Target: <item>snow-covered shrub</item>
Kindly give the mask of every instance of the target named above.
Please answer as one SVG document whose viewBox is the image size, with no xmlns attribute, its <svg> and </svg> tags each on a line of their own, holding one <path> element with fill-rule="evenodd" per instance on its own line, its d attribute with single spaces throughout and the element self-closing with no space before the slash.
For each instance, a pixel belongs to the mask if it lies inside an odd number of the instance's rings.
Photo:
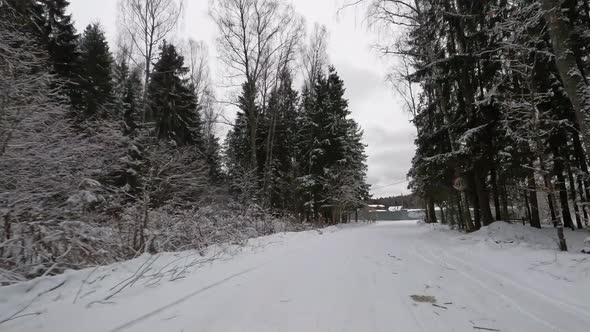
<svg viewBox="0 0 590 332">
<path fill-rule="evenodd" d="M 26 36 L 0 21 L 0 285 L 16 282 L 46 274 L 56 274 L 65 270 L 105 264 L 132 258 L 143 253 L 193 249 L 204 250 L 210 245 L 222 243 L 244 243 L 247 239 L 280 231 L 298 230 L 302 227 L 288 218 L 276 217 L 254 205 L 234 202 L 225 188 L 211 188 L 205 155 L 195 146 L 180 146 L 156 138 L 148 125 L 135 129 L 132 135 L 126 132 L 121 114 L 105 108 L 97 116 L 85 119 L 74 117 L 58 93 L 59 81 L 49 73 L 44 54 Z"/>
<path fill-rule="evenodd" d="M 221 204 L 217 203 L 187 210 L 179 210 L 169 205 L 149 212 L 150 225 L 145 230 L 146 243 L 144 251 L 157 252 L 166 252 L 192 249 L 203 250 L 213 244 L 225 243 L 240 244 L 251 238 L 280 232 L 301 230 L 307 228 L 296 220 L 288 217 L 276 217 L 271 214 L 256 208 L 243 206 L 239 204 Z M 126 234 L 126 241 L 133 241 L 133 229 L 122 230 L 121 234 Z M 127 219 L 132 221 L 137 213 L 133 208 L 126 212 Z M 127 225 L 133 225 L 130 223 L 123 223 Z"/>
<path fill-rule="evenodd" d="M 195 249 L 204 252 L 211 245 L 225 243 L 242 244 L 251 238 L 271 234 L 276 232 L 305 230 L 308 226 L 288 217 L 277 217 L 260 209 L 225 203 L 181 210 L 169 205 L 149 211 L 149 226 L 139 230 L 135 219 L 142 217 L 142 211 L 133 206 L 120 211 L 120 219 L 115 218 L 107 222 L 101 221 L 30 221 L 26 223 L 10 223 L 10 238 L 0 244 L 0 283 L 9 283 L 39 276 L 46 273 L 59 273 L 67 269 L 75 269 L 97 265 L 102 265 L 135 257 L 144 252 L 169 252 Z M 137 240 L 139 231 L 144 231 L 145 244 L 138 251 L 133 247 Z M 0 232 L 4 239 L 7 234 Z"/>
</svg>

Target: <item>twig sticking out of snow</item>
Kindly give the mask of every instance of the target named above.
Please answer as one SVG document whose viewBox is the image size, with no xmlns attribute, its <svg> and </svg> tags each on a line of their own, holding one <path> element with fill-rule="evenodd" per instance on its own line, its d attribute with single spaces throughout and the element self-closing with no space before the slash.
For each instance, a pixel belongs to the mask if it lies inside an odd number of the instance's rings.
<svg viewBox="0 0 590 332">
<path fill-rule="evenodd" d="M 481 327 L 477 326 L 473 326 L 474 329 L 489 331 L 494 331 L 498 332 L 502 330 L 491 328 Z"/>
<path fill-rule="evenodd" d="M 75 304 L 84 286 L 87 282 L 87 281 L 91 276 L 98 268 L 98 266 L 92 270 L 82 282 L 79 289 L 78 290 L 75 297 L 73 301 L 73 304 Z"/>
<path fill-rule="evenodd" d="M 432 303 L 433 306 L 447 310 L 448 308 L 444 306 L 439 305 L 435 303 Z"/>
<path fill-rule="evenodd" d="M 53 291 L 62 286 L 66 283 L 66 279 L 63 280 L 63 281 L 52 287 L 38 294 L 27 304 L 10 316 L 4 319 L 0 320 L 0 324 L 2 324 L 11 320 L 28 316 L 41 314 L 41 312 L 37 312 L 26 314 L 22 314 L 21 316 L 21 313 L 27 309 L 39 298 L 44 295 Z"/>
<path fill-rule="evenodd" d="M 118 286 L 118 289 L 103 299 L 104 300 L 90 302 L 87 306 L 88 307 L 96 303 L 103 303 L 107 302 L 116 295 L 118 294 L 126 288 L 133 285 L 140 279 L 145 276 L 145 274 L 151 270 L 151 267 L 159 257 L 159 255 L 151 256 L 134 272 L 132 276 L 124 280 L 118 284 L 111 288 L 111 290 L 115 290 Z"/>
<path fill-rule="evenodd" d="M 57 265 L 57 263 L 54 263 L 51 267 L 44 272 L 42 276 L 38 278 L 36 282 L 32 283 L 32 285 L 26 289 L 27 294 L 29 292 L 37 286 L 42 279 L 44 277 L 48 275 Z"/>
</svg>

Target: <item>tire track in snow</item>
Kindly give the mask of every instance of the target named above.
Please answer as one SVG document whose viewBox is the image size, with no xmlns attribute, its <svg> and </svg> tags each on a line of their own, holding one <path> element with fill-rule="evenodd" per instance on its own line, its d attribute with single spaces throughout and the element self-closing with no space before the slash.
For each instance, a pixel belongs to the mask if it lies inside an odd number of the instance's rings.
<svg viewBox="0 0 590 332">
<path fill-rule="evenodd" d="M 583 321 L 586 327 L 590 322 L 590 315 L 588 312 L 570 304 L 552 298 L 544 294 L 522 285 L 499 274 L 488 270 L 479 266 L 479 264 L 471 264 L 456 256 L 444 251 L 438 255 L 434 253 L 436 248 L 427 249 L 430 255 L 442 261 L 453 260 L 457 265 L 453 265 L 459 273 L 469 275 L 473 280 L 477 280 L 479 284 L 484 285 L 489 289 L 510 299 L 512 303 L 521 308 L 525 314 L 539 322 L 545 322 L 545 325 L 552 328 L 557 331 L 565 331 L 563 327 L 557 327 L 546 319 L 519 305 L 517 299 L 529 298 L 536 307 L 540 303 L 544 303 L 545 307 L 551 308 L 551 317 L 556 316 L 569 316 L 573 318 L 578 322 Z M 490 281 L 503 286 L 506 285 L 511 288 L 503 291 L 489 287 Z M 465 272 L 466 268 L 480 275 Z M 567 331 L 575 331 L 573 330 L 565 329 Z M 482 281 L 487 280 L 488 282 Z"/>
<path fill-rule="evenodd" d="M 162 312 L 166 310 L 176 306 L 192 298 L 197 295 L 210 289 L 216 287 L 225 283 L 240 276 L 247 274 L 256 270 L 263 266 L 263 264 L 242 271 L 231 275 L 223 279 L 194 291 L 166 305 L 160 307 L 144 314 L 113 329 L 109 332 L 117 332 L 122 331 L 131 327 Z"/>
<path fill-rule="evenodd" d="M 453 269 L 457 273 L 466 279 L 478 285 L 483 289 L 500 297 L 507 303 L 513 306 L 518 311 L 554 331 L 561 332 L 562 330 L 544 319 L 521 306 L 515 299 L 508 295 L 489 286 L 484 282 L 475 277 L 456 266 L 445 262 L 446 266 Z M 427 258 L 414 247 L 414 252 L 422 259 L 427 262 L 432 262 L 437 260 L 444 261 L 444 260 L 432 253 L 430 250 L 426 249 L 423 251 L 427 251 L 431 259 Z M 436 265 L 444 268 L 445 266 L 441 264 L 432 263 Z M 466 267 L 472 268 L 470 265 Z"/>
<path fill-rule="evenodd" d="M 525 292 L 550 305 L 555 307 L 556 311 L 560 311 L 568 313 L 574 312 L 590 325 L 590 313 L 575 305 L 548 296 L 540 292 L 529 287 L 524 286 L 497 273 L 475 265 L 466 263 L 459 257 L 444 252 L 444 256 L 458 262 L 464 266 L 468 267 L 472 270 L 478 271 L 483 274 L 489 276 L 489 278 L 501 284 L 507 284 L 519 291 Z M 570 311 L 563 310 L 561 307 L 567 307 Z"/>
<path fill-rule="evenodd" d="M 301 251 L 301 247 L 296 247 L 288 250 L 284 250 L 277 253 L 265 262 L 237 273 L 235 273 L 223 279 L 194 291 L 189 294 L 178 299 L 168 304 L 148 312 L 115 328 L 110 330 L 110 332 L 118 332 L 123 331 L 152 317 L 158 314 L 189 300 L 195 296 L 208 290 L 221 285 L 238 277 L 248 274 L 265 266 L 277 260 Z M 330 234 L 328 235 L 343 233 L 340 231 L 348 229 L 347 228 L 343 228 L 332 231 L 326 233 L 322 233 L 317 237 L 306 239 L 305 240 L 309 241 L 307 246 L 305 248 L 309 250 L 309 248 L 318 244 L 326 240 L 321 235 L 326 234 Z M 286 242 L 280 242 L 284 245 Z M 362 227 L 367 227 L 363 225 Z"/>
<path fill-rule="evenodd" d="M 409 245 L 408 248 L 408 254 L 414 256 L 418 258 L 429 265 L 433 266 L 437 268 L 442 267 L 447 268 L 429 259 L 420 253 L 417 249 L 415 245 Z M 420 331 L 431 331 L 434 329 L 425 327 L 422 322 L 425 318 L 416 316 L 415 310 L 411 306 L 407 306 L 406 309 L 411 314 L 416 326 L 420 327 Z M 437 322 L 437 330 L 442 331 L 456 331 L 456 322 L 444 319 Z M 446 328 L 445 330 L 439 325 L 443 323 Z M 410 262 L 409 258 L 406 262 Z"/>
<path fill-rule="evenodd" d="M 454 261 L 463 262 L 464 266 L 468 266 L 472 269 L 476 269 L 483 273 L 494 276 L 496 279 L 535 296 L 542 298 L 544 301 L 554 305 L 557 304 L 560 306 L 566 307 L 573 311 L 579 315 L 583 316 L 590 324 L 590 311 L 582 306 L 571 303 L 559 298 L 551 297 L 533 288 L 525 286 L 505 277 L 498 273 L 473 264 L 467 264 L 463 258 L 445 252 L 444 255 L 449 258 L 456 260 Z"/>
</svg>

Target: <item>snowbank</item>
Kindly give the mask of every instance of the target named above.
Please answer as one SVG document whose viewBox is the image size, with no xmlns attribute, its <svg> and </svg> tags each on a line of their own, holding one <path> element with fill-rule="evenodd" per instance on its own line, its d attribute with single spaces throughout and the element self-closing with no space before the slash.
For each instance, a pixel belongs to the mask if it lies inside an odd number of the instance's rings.
<svg viewBox="0 0 590 332">
<path fill-rule="evenodd" d="M 142 256 L 130 261 L 78 271 L 69 271 L 59 276 L 39 278 L 0 289 L 0 331 L 191 331 L 384 331 L 394 329 L 402 331 L 471 331 L 477 326 L 506 331 L 585 331 L 590 323 L 590 308 L 588 304 L 590 255 L 563 253 L 553 249 L 535 249 L 525 242 L 527 237 L 519 235 L 508 240 L 507 228 L 518 225 L 494 225 L 472 234 L 462 234 L 442 225 L 416 225 L 416 221 L 392 221 L 373 224 L 336 226 L 295 233 L 281 233 L 248 240 L 245 246 L 219 245 L 209 247 L 207 251 L 191 251 Z M 436 297 L 436 304 L 418 304 L 411 299 L 411 295 Z"/>
<path fill-rule="evenodd" d="M 150 305 L 136 303 L 141 297 L 155 291 L 159 286 L 166 285 L 179 290 L 174 296 L 180 296 L 185 279 L 198 280 L 202 284 L 226 278 L 225 267 L 232 271 L 238 266 L 253 266 L 284 254 L 284 243 L 303 244 L 343 230 L 350 230 L 367 225 L 363 223 L 331 226 L 321 229 L 293 232 L 285 232 L 249 239 L 243 244 L 218 244 L 209 246 L 205 249 L 180 252 L 166 252 L 153 255 L 145 254 L 131 260 L 79 270 L 67 270 L 62 274 L 54 276 L 45 276 L 7 286 L 0 287 L 0 327 L 9 326 L 14 322 L 17 326 L 32 316 L 43 316 L 50 310 L 54 313 L 63 311 L 82 312 L 101 312 L 101 307 L 113 303 L 134 303 L 138 310 L 146 310 Z M 218 272 L 199 279 L 200 272 L 207 272 L 214 264 Z"/>
<path fill-rule="evenodd" d="M 279 255 L 284 251 L 268 248 L 273 246 L 279 248 L 284 241 L 295 242 L 313 239 L 348 228 L 355 227 L 351 226 L 331 226 L 321 230 L 313 230 L 298 232 L 280 233 L 248 240 L 245 245 L 224 244 L 209 246 L 206 251 L 199 250 L 151 255 L 146 254 L 128 261 L 78 270 L 69 270 L 60 275 L 42 277 L 8 286 L 0 287 L 0 327 L 18 326 L 24 321 L 28 321 L 31 316 L 44 316 L 49 309 L 54 313 L 63 311 L 80 312 L 101 312 L 100 308 L 112 303 L 125 303 L 132 307 L 137 306 L 138 310 L 145 310 L 151 305 L 138 303 L 142 296 L 148 296 L 160 286 L 166 284 L 179 291 L 175 295 L 182 294 L 182 285 L 187 277 L 194 281 L 199 276 L 197 272 L 215 264 L 220 272 L 204 278 L 208 280 L 199 280 L 202 284 L 225 278 L 223 266 L 230 262 L 235 265 L 252 266 L 260 263 L 260 259 Z M 269 253 L 260 257 L 256 253 Z"/>
<path fill-rule="evenodd" d="M 0 227 L 0 238 L 9 240 L 0 243 L 0 286 L 19 282 L 44 275 L 60 274 L 68 269 L 81 269 L 98 265 L 105 265 L 131 259 L 142 253 L 176 252 L 194 249 L 203 250 L 213 245 L 224 243 L 242 244 L 251 238 L 282 232 L 306 230 L 313 227 L 287 216 L 275 216 L 255 206 L 243 206 L 230 202 L 229 204 L 215 203 L 188 210 L 179 210 L 168 206 L 149 212 L 149 218 L 145 219 L 143 211 L 134 206 L 126 208 L 118 216 L 105 214 L 95 221 L 69 220 L 42 220 L 27 222 L 13 222 L 6 225 L 10 227 Z"/>
<path fill-rule="evenodd" d="M 494 245 L 502 246 L 509 245 L 517 245 L 528 246 L 539 249 L 550 249 L 555 250 L 559 249 L 557 238 L 557 232 L 555 228 L 549 226 L 539 229 L 525 225 L 519 224 L 512 224 L 501 221 L 497 221 L 488 226 L 483 227 L 479 230 L 468 235 L 465 238 L 482 241 Z M 564 231 L 570 252 L 581 252 L 584 246 L 584 238 L 589 235 L 588 231 L 584 230 L 571 231 L 570 229 L 565 229 Z"/>
<path fill-rule="evenodd" d="M 425 231 L 449 233 L 452 237 L 454 235 L 457 241 L 472 243 L 482 243 L 494 247 L 499 248 L 519 246 L 537 249 L 557 250 L 559 249 L 556 229 L 549 225 L 545 225 L 540 229 L 517 223 L 509 223 L 502 221 L 497 221 L 488 226 L 481 227 L 480 230 L 467 234 L 459 232 L 448 225 L 438 224 L 429 224 L 419 221 L 417 222 Z M 573 231 L 566 228 L 564 232 L 570 253 L 580 253 L 586 247 L 590 247 L 590 232 L 587 230 L 577 230 Z"/>
</svg>

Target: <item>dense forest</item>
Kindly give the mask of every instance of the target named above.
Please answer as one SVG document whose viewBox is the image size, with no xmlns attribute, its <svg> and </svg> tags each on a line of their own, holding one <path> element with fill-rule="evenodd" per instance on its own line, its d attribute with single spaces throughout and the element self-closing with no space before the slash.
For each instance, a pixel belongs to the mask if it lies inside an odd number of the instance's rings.
<svg viewBox="0 0 590 332">
<path fill-rule="evenodd" d="M 590 134 L 588 130 L 589 86 L 590 5 L 587 0 L 468 1 L 428 0 L 405 1 L 399 0 L 370 1 L 369 17 L 382 34 L 378 47 L 383 54 L 395 57 L 398 65 L 392 74 L 399 92 L 403 95 L 417 131 L 416 152 L 409 175 L 411 189 L 426 200 L 429 222 L 436 222 L 435 205 L 444 208 L 447 220 L 468 230 L 476 230 L 497 220 L 510 220 L 509 206 L 523 206 L 530 226 L 541 227 L 542 220 L 548 220 L 558 226 L 582 229 L 589 219 L 586 203 L 590 199 L 587 150 L 590 146 Z M 540 203 L 548 204 L 548 216 L 540 213 Z M 471 207 L 473 214 L 466 213 Z"/>
<path fill-rule="evenodd" d="M 212 0 L 210 14 L 218 28 L 221 63 L 228 79 L 238 88 L 237 97 L 227 103 L 219 102 L 210 75 L 205 43 L 179 40 L 174 34 L 185 7 L 180 0 L 123 0 L 118 9 L 122 24 L 116 45 L 110 45 L 99 21 L 78 32 L 66 0 L 2 0 L 0 9 L 0 283 L 11 283 L 28 278 L 135 257 L 141 253 L 195 249 L 204 250 L 208 245 L 224 242 L 241 242 L 247 238 L 279 231 L 300 229 L 310 224 L 340 223 L 348 211 L 356 210 L 369 195 L 365 180 L 367 168 L 361 129 L 353 119 L 346 100 L 344 83 L 326 57 L 327 29 L 318 25 L 306 35 L 303 21 L 291 6 L 279 0 Z M 226 138 L 219 138 L 220 110 L 238 111 Z"/>
</svg>

